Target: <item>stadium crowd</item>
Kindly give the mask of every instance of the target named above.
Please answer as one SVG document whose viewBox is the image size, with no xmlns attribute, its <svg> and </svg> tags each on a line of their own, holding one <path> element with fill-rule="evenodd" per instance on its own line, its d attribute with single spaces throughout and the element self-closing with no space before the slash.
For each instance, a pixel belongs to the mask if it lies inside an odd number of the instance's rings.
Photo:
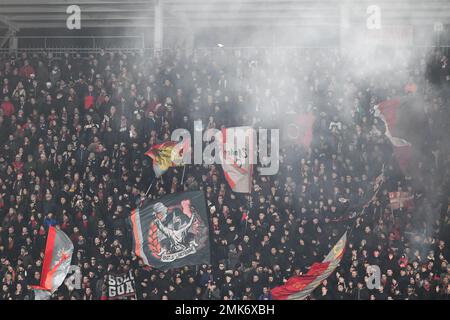
<svg viewBox="0 0 450 320">
<path fill-rule="evenodd" d="M 141 52 L 100 52 L 86 56 L 76 53 L 55 54 L 43 52 L 0 55 L 0 300 L 34 299 L 30 285 L 39 285 L 48 226 L 57 224 L 71 239 L 75 247 L 72 264 L 81 267 L 81 288 L 63 284 L 51 299 L 103 299 L 105 286 L 102 279 L 106 272 L 134 271 L 136 278 L 137 299 L 205 299 L 209 300 L 272 299 L 270 290 L 294 275 L 305 273 L 314 262 L 320 262 L 346 230 L 350 230 L 347 248 L 339 268 L 313 292 L 312 299 L 402 299 L 450 299 L 450 195 L 449 191 L 450 161 L 447 135 L 450 122 L 448 64 L 442 53 L 408 52 L 407 56 L 392 60 L 376 70 L 370 69 L 371 62 L 334 50 L 227 50 L 218 48 L 198 50 L 189 56 L 179 49 L 168 50 L 156 56 Z M 182 167 L 172 168 L 152 185 L 149 196 L 157 198 L 165 194 L 187 190 L 204 190 L 210 210 L 211 248 L 211 265 L 189 266 L 164 272 L 145 267 L 132 251 L 132 236 L 127 218 L 131 210 L 141 203 L 154 176 L 151 160 L 143 154 L 153 145 L 169 139 L 171 131 L 179 127 L 194 130 L 194 120 L 202 120 L 205 128 L 251 125 L 255 127 L 282 128 L 295 113 L 312 113 L 316 116 L 310 148 L 285 138 L 281 131 L 280 170 L 276 176 L 262 176 L 255 171 L 252 194 L 248 195 L 231 193 L 220 167 L 212 165 L 187 165 L 184 178 Z M 425 117 L 426 139 L 405 175 L 395 162 L 390 141 L 375 128 L 382 126 L 373 115 L 373 105 L 396 96 L 410 96 L 418 100 Z M 402 190 L 414 194 L 414 206 L 391 210 L 387 192 Z M 376 198 L 363 214 L 349 215 L 349 211 L 360 209 L 383 167 L 386 180 Z M 381 272 L 381 287 L 367 289 L 366 265 L 379 265 Z"/>
</svg>

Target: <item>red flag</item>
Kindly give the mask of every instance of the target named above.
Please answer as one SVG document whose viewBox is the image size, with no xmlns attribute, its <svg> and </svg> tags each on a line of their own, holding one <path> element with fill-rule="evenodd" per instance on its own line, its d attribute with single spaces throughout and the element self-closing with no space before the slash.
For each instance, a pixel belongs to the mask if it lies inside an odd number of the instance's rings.
<svg viewBox="0 0 450 320">
<path fill-rule="evenodd" d="M 404 173 L 407 168 L 408 168 L 412 157 L 412 146 L 410 145 L 394 145 L 394 155 L 397 161 L 400 168 Z"/>
<path fill-rule="evenodd" d="M 305 114 L 295 115 L 289 118 L 287 125 L 283 135 L 285 141 L 292 143 L 300 144 L 304 146 L 305 148 L 309 148 L 312 140 L 313 134 L 313 127 L 315 119 L 313 114 L 307 113 L 309 114 Z"/>
<path fill-rule="evenodd" d="M 290 296 L 294 293 L 300 292 L 316 280 L 318 276 L 326 271 L 329 265 L 329 262 L 325 263 L 314 263 L 309 270 L 306 275 L 296 276 L 290 278 L 283 286 L 279 286 L 271 290 L 272 295 L 274 299 L 281 300 L 288 300 Z"/>
<path fill-rule="evenodd" d="M 395 130 L 395 126 L 397 122 L 397 118 L 398 108 L 401 104 L 401 100 L 399 99 L 393 99 L 389 100 L 385 100 L 378 104 L 378 108 L 381 113 L 384 117 L 385 123 L 387 123 L 388 127 L 391 132 Z"/>
<path fill-rule="evenodd" d="M 306 275 L 296 276 L 292 277 L 283 285 L 275 288 L 271 290 L 273 298 L 279 300 L 302 300 L 309 296 L 322 282 L 324 280 L 333 272 L 340 262 L 341 260 L 346 246 L 347 232 L 343 235 L 321 263 L 314 263 L 309 270 Z"/>
<path fill-rule="evenodd" d="M 63 282 L 69 271 L 71 261 L 74 248 L 72 243 L 68 236 L 62 231 L 50 225 L 46 244 L 44 260 L 42 269 L 40 286 L 35 286 L 33 289 L 47 291 L 51 293 L 55 292 L 57 289 Z"/>
<path fill-rule="evenodd" d="M 386 129 L 385 134 L 391 142 L 394 148 L 394 155 L 402 171 L 405 171 L 408 167 L 411 159 L 412 153 L 412 147 L 411 143 L 402 138 L 398 137 L 399 133 L 397 129 L 398 117 L 398 113 L 401 103 L 401 99 L 393 99 L 391 100 L 387 100 L 382 102 L 375 107 L 375 115 L 383 121 L 385 125 Z"/>
</svg>

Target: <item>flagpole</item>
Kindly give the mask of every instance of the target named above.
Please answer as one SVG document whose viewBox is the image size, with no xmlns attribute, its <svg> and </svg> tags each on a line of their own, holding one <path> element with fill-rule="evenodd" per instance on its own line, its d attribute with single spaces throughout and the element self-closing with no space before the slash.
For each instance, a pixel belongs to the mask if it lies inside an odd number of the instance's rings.
<svg viewBox="0 0 450 320">
<path fill-rule="evenodd" d="M 185 172 L 186 165 L 183 165 L 183 170 L 182 174 L 181 185 L 183 185 Z"/>
<path fill-rule="evenodd" d="M 135 300 L 138 300 L 138 297 L 136 287 L 135 281 L 133 279 L 134 288 L 134 292 Z M 135 274 L 133 274 L 134 269 L 133 271 L 131 270 L 129 270 L 130 274 L 134 277 L 135 277 Z"/>
<path fill-rule="evenodd" d="M 145 197 L 148 197 L 148 194 L 153 184 L 156 179 L 153 179 L 147 190 L 145 194 Z"/>
<path fill-rule="evenodd" d="M 384 163 L 383 165 L 381 175 L 381 180 L 378 185 L 374 186 L 376 187 L 374 194 L 370 200 L 364 205 L 362 211 L 361 209 L 361 213 L 356 213 L 355 218 L 356 218 L 352 225 L 349 229 L 349 237 L 356 225 L 357 218 L 360 217 L 364 216 L 365 214 L 366 209 L 373 203 L 378 194 L 381 190 L 381 188 L 383 185 L 385 181 L 384 172 Z"/>
<path fill-rule="evenodd" d="M 245 223 L 244 236 L 246 234 L 248 222 L 248 213 L 247 216 Z"/>
<path fill-rule="evenodd" d="M 395 217 L 394 212 L 391 204 L 390 206 L 392 218 L 392 226 L 395 226 Z"/>
<path fill-rule="evenodd" d="M 252 208 L 252 204 L 251 193 L 249 193 L 247 197 L 248 207 L 247 215 L 245 223 L 245 228 L 244 235 L 246 234 L 248 222 L 250 211 Z"/>
</svg>

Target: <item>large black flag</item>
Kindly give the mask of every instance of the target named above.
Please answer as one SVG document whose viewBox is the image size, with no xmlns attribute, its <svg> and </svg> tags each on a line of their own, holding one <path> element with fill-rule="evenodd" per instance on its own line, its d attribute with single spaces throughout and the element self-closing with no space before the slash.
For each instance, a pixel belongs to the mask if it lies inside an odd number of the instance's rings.
<svg viewBox="0 0 450 320">
<path fill-rule="evenodd" d="M 163 270 L 197 264 L 210 263 L 209 231 L 205 198 L 202 191 L 172 194 L 144 204 L 141 208 L 137 208 L 133 210 L 130 218 L 133 229 L 133 249 L 136 255 L 140 257 L 146 265 Z"/>
</svg>

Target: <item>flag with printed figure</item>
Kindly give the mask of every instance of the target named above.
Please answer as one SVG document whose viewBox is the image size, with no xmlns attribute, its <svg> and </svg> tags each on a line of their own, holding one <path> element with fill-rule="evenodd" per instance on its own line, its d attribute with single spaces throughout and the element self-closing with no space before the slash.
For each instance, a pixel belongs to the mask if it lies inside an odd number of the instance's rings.
<svg viewBox="0 0 450 320">
<path fill-rule="evenodd" d="M 222 130 L 221 159 L 224 176 L 230 187 L 234 192 L 243 193 L 250 193 L 252 186 L 252 176 L 254 156 L 254 130 L 250 127 L 231 127 Z"/>
<path fill-rule="evenodd" d="M 32 287 L 35 291 L 35 300 L 45 300 L 49 298 L 51 294 L 57 290 L 59 286 L 63 283 L 69 271 L 74 248 L 73 244 L 67 235 L 63 231 L 52 226 L 50 226 L 47 239 L 41 277 L 40 285 Z"/>
<path fill-rule="evenodd" d="M 163 270 L 205 263 L 210 263 L 209 225 L 207 215 L 205 195 L 200 191 L 169 194 L 157 200 L 148 200 L 142 207 L 132 210 L 130 218 L 133 231 L 133 252 L 141 258 L 145 265 Z"/>
<path fill-rule="evenodd" d="M 305 275 L 291 277 L 284 285 L 276 287 L 271 290 L 273 298 L 277 300 L 302 300 L 306 298 L 321 284 L 323 280 L 327 279 L 340 263 L 344 252 L 347 240 L 347 233 L 346 231 L 321 263 L 314 263 Z"/>
<path fill-rule="evenodd" d="M 153 167 L 156 177 L 158 178 L 164 174 L 171 167 L 177 166 L 181 166 L 184 164 L 183 160 L 183 156 L 186 151 L 187 154 L 190 150 L 188 142 L 180 143 L 173 141 L 167 141 L 153 146 L 144 154 L 150 157 L 153 161 Z"/>
<path fill-rule="evenodd" d="M 414 197 L 408 192 L 389 192 L 390 207 L 394 210 L 397 210 L 401 208 L 410 209 L 414 207 Z"/>
</svg>

